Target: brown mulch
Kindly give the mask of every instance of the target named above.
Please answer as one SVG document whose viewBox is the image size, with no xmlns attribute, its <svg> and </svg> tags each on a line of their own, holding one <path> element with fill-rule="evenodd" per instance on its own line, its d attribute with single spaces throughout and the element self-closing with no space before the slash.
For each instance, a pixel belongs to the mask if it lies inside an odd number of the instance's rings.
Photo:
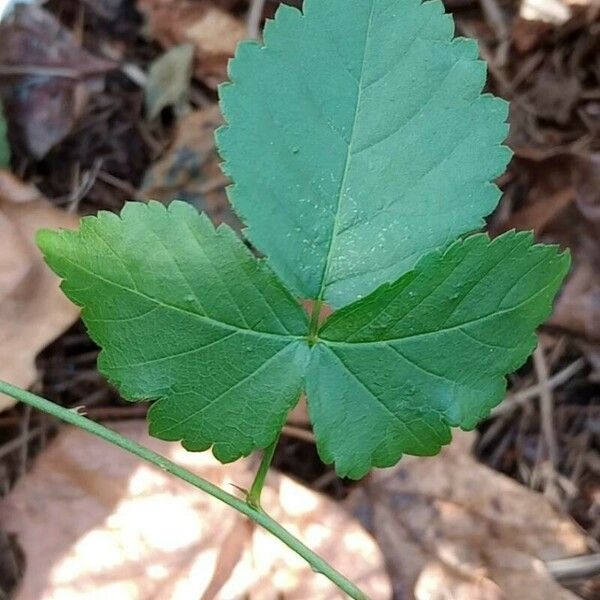
<svg viewBox="0 0 600 600">
<path fill-rule="evenodd" d="M 539 239 L 569 247 L 574 257 L 574 273 L 557 306 L 555 316 L 543 330 L 542 351 L 511 379 L 509 405 L 481 426 L 478 459 L 548 496 L 557 507 L 569 514 L 589 533 L 590 550 L 600 553 L 600 6 L 573 5 L 573 17 L 560 27 L 519 19 L 517 2 L 497 0 L 448 0 L 445 5 L 455 14 L 459 33 L 477 37 L 490 67 L 489 90 L 512 101 L 510 145 L 516 156 L 500 182 L 505 197 L 488 224 L 494 234 L 513 228 L 535 230 Z M 17 144 L 12 167 L 21 177 L 36 184 L 56 205 L 74 207 L 82 214 L 92 214 L 101 209 L 116 210 L 135 195 L 149 166 L 164 154 L 174 136 L 174 116 L 166 110 L 157 122 L 148 123 L 143 116 L 143 89 L 121 68 L 107 73 L 105 89 L 92 95 L 72 131 L 43 158 L 35 158 Z M 38 361 L 40 380 L 33 391 L 68 406 L 85 405 L 89 417 L 108 420 L 139 417 L 146 408 L 125 403 L 94 369 L 98 351 L 79 323 L 43 352 Z M 143 34 L 143 20 L 130 1 L 52 0 L 45 5 L 92 53 L 135 66 L 144 71 L 164 50 Z M 56 429 L 56 423 L 21 406 L 0 414 L 0 494 L 6 494 Z M 285 435 L 275 461 L 277 467 L 340 499 L 346 495 L 349 485 L 320 463 L 312 443 Z M 0 598 L 9 597 L 23 563 L 14 541 L 0 532 Z M 586 577 L 569 584 L 584 598 L 600 598 L 600 580 Z M 194 79 L 191 97 L 193 107 L 216 99 L 215 90 Z M 224 0 L 221 4 L 242 19 L 248 3 Z M 277 3 L 268 1 L 264 16 L 271 16 Z"/>
</svg>

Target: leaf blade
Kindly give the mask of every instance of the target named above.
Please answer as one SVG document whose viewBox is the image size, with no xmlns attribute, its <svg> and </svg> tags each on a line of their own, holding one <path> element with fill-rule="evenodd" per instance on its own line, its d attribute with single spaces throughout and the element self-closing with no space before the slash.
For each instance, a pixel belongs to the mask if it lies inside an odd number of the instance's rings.
<svg viewBox="0 0 600 600">
<path fill-rule="evenodd" d="M 129 203 L 120 217 L 107 213 L 83 220 L 79 232 L 42 232 L 38 241 L 50 266 L 64 279 L 63 290 L 73 301 L 83 307 L 83 318 L 93 339 L 103 348 L 99 361 L 100 370 L 131 400 L 156 400 L 149 413 L 151 432 L 162 439 L 181 440 L 188 449 L 204 450 L 212 446 L 215 456 L 226 463 L 272 442 L 300 393 L 306 357 L 304 337 L 307 325 L 305 313 L 262 262 L 256 261 L 228 227 L 214 229 L 207 218 L 185 203 L 174 202 L 166 209 L 160 204 Z"/>
<path fill-rule="evenodd" d="M 534 330 L 549 315 L 552 301 L 569 267 L 569 258 L 552 247 L 534 245 L 531 234 L 509 233 L 491 242 L 481 234 L 456 243 L 444 253 L 436 252 L 424 258 L 415 269 L 393 284 L 384 285 L 368 297 L 335 313 L 323 326 L 319 335 L 322 347 L 312 356 L 307 376 L 308 405 L 321 455 L 327 462 L 335 462 L 339 474 L 360 478 L 372 466 L 390 466 L 404 454 L 433 455 L 451 439 L 450 427 L 473 428 L 502 399 L 505 389 L 505 375 L 520 367 L 535 346 Z"/>
<path fill-rule="evenodd" d="M 491 212 L 499 199 L 499 190 L 489 182 L 503 171 L 511 153 L 500 145 L 507 132 L 505 102 L 480 93 L 485 80 L 485 65 L 477 59 L 477 45 L 471 41 L 453 38 L 453 23 L 439 2 L 420 3 L 416 0 L 360 0 L 350 6 L 340 0 L 305 2 L 304 13 L 284 6 L 265 30 L 265 45 L 243 44 L 229 67 L 232 83 L 221 88 L 221 104 L 228 125 L 219 131 L 217 139 L 225 170 L 236 183 L 229 191 L 232 202 L 247 224 L 249 238 L 268 255 L 273 268 L 291 289 L 303 297 L 322 298 L 338 308 L 373 291 L 381 283 L 395 279 L 411 267 L 422 254 L 484 224 L 481 218 Z M 273 228 L 273 214 L 278 217 L 278 226 Z M 283 40 L 291 47 L 283 54 Z"/>
</svg>

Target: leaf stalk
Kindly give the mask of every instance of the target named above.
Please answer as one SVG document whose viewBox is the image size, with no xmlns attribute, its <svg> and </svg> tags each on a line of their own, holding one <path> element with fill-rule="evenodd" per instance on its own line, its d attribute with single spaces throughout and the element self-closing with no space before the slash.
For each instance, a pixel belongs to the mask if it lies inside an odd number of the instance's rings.
<svg viewBox="0 0 600 600">
<path fill-rule="evenodd" d="M 279 433 L 273 443 L 264 450 L 260 465 L 254 480 L 246 498 L 246 502 L 252 507 L 257 510 L 262 511 L 261 502 L 261 498 L 262 490 L 278 444 L 281 433 Z"/>
<path fill-rule="evenodd" d="M 311 348 L 317 343 L 318 339 L 318 334 L 320 322 L 320 318 L 321 312 L 323 305 L 323 300 L 319 299 L 314 301 L 310 320 L 308 338 L 308 343 Z"/>
</svg>

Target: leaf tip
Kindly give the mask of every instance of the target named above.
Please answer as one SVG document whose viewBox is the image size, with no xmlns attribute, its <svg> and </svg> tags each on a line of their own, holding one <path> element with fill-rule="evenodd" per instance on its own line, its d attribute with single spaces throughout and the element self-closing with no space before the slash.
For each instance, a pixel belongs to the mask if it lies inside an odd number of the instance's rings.
<svg viewBox="0 0 600 600">
<path fill-rule="evenodd" d="M 57 239 L 60 235 L 59 231 L 48 229 L 41 229 L 36 232 L 35 237 L 35 242 L 37 246 L 41 251 L 45 255 L 51 252 L 56 245 Z"/>
</svg>

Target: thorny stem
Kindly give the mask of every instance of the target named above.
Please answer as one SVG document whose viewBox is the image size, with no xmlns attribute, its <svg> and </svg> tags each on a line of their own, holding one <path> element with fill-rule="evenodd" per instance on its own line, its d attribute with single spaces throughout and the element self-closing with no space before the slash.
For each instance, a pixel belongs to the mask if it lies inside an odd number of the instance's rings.
<svg viewBox="0 0 600 600">
<path fill-rule="evenodd" d="M 313 346 L 317 343 L 320 317 L 321 312 L 323 305 L 323 300 L 314 300 L 314 302 L 310 320 L 308 339 L 309 346 Z"/>
<path fill-rule="evenodd" d="M 260 465 L 254 480 L 246 498 L 247 503 L 254 508 L 262 511 L 261 502 L 261 495 L 264 484 L 275 453 L 276 448 L 279 441 L 280 434 L 279 433 L 273 443 L 264 450 Z"/>
<path fill-rule="evenodd" d="M 340 573 L 263 511 L 255 508 L 245 501 L 238 498 L 153 451 L 75 412 L 7 383 L 0 381 L 0 392 L 90 433 L 126 451 L 201 490 L 236 510 L 267 530 L 310 564 L 313 571 L 320 573 L 329 579 L 339 588 L 354 600 L 369 600 L 368 596 Z"/>
</svg>

